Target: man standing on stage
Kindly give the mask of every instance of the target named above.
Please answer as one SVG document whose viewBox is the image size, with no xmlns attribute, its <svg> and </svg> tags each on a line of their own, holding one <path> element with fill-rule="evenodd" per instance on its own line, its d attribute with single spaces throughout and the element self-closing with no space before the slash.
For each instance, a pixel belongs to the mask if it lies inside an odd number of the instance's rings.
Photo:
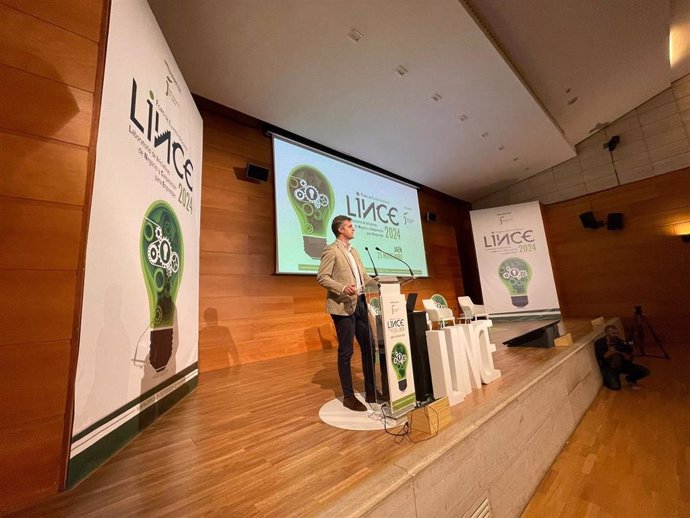
<svg viewBox="0 0 690 518">
<path fill-rule="evenodd" d="M 351 218 L 341 215 L 334 217 L 331 228 L 336 237 L 336 241 L 324 248 L 316 281 L 327 290 L 326 301 L 326 310 L 331 316 L 334 322 L 338 339 L 338 372 L 343 392 L 343 405 L 350 410 L 366 412 L 366 408 L 355 396 L 353 388 L 350 364 L 353 351 L 353 342 L 355 335 L 360 346 L 365 384 L 366 403 L 376 403 L 372 349 L 369 328 L 367 303 L 363 291 L 363 285 L 377 282 L 366 273 L 359 254 L 349 242 L 354 239 L 355 229 Z"/>
</svg>

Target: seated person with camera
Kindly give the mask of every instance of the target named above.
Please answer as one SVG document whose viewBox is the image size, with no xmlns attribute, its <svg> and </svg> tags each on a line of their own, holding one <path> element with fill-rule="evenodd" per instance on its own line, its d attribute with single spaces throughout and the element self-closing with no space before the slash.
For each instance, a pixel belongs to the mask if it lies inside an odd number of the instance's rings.
<svg viewBox="0 0 690 518">
<path fill-rule="evenodd" d="M 608 324 L 605 328 L 605 336 L 599 339 L 595 343 L 595 351 L 597 359 L 601 369 L 604 380 L 604 385 L 611 390 L 620 390 L 621 386 L 619 377 L 621 373 L 626 374 L 626 380 L 631 387 L 636 388 L 637 381 L 649 375 L 650 371 L 645 367 L 639 364 L 633 363 L 633 350 L 630 344 L 624 341 L 618 337 L 618 330 L 616 326 Z"/>
</svg>

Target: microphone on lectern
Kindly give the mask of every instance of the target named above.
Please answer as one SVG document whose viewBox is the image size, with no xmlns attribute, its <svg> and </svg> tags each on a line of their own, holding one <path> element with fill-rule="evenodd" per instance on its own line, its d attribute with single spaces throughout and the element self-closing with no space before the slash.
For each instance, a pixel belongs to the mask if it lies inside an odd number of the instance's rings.
<svg viewBox="0 0 690 518">
<path fill-rule="evenodd" d="M 378 277 L 378 274 L 377 269 L 374 262 L 369 250 L 367 246 L 365 246 L 365 249 L 371 261 L 374 271 L 375 277 Z"/>
<path fill-rule="evenodd" d="M 399 261 L 406 265 L 409 271 L 412 278 L 414 279 L 415 277 L 414 273 L 409 264 L 400 258 L 383 250 L 378 247 L 375 247 L 375 251 L 376 250 Z"/>
</svg>

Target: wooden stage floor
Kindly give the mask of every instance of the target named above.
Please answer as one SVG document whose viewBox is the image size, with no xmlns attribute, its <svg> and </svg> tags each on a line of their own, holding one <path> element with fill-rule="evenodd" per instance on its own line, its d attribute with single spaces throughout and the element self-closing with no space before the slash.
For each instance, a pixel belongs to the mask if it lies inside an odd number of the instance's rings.
<svg viewBox="0 0 690 518">
<path fill-rule="evenodd" d="M 524 323 L 495 323 L 491 339 L 496 345 L 495 366 L 503 372 L 500 379 L 475 391 L 451 409 L 453 421 L 435 437 L 423 442 L 399 441 L 382 431 L 367 432 L 336 429 L 321 422 L 318 413 L 321 406 L 339 394 L 335 348 L 256 363 L 201 375 L 198 389 L 172 409 L 76 488 L 22 512 L 20 516 L 165 516 L 307 516 L 321 513 L 342 501 L 347 492 L 358 486 L 365 486 L 376 493 L 387 467 L 404 457 L 411 458 L 432 454 L 435 442 L 460 435 L 521 390 L 567 352 L 569 348 L 507 348 L 501 342 L 523 333 Z M 566 319 L 562 322 L 575 340 L 593 332 L 589 319 Z M 361 370 L 355 370 L 355 387 L 362 386 Z M 429 436 L 412 436 L 418 441 Z M 361 364 L 356 357 L 352 365 Z"/>
</svg>

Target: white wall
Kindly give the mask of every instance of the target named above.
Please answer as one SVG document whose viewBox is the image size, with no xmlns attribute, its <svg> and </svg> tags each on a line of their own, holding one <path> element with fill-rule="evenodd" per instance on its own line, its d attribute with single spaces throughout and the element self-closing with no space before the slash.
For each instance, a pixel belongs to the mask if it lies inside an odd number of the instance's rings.
<svg viewBox="0 0 690 518">
<path fill-rule="evenodd" d="M 473 209 L 486 208 L 537 200 L 545 204 L 563 201 L 628 183 L 690 166 L 690 73 L 674 82 L 672 86 L 593 135 L 576 146 L 577 156 L 569 160 L 483 198 L 472 204 Z M 621 140 L 612 155 L 602 146 L 614 135 L 619 135 Z M 690 19 L 690 6 L 686 17 Z M 681 0 L 689 4 L 690 0 Z"/>
</svg>

